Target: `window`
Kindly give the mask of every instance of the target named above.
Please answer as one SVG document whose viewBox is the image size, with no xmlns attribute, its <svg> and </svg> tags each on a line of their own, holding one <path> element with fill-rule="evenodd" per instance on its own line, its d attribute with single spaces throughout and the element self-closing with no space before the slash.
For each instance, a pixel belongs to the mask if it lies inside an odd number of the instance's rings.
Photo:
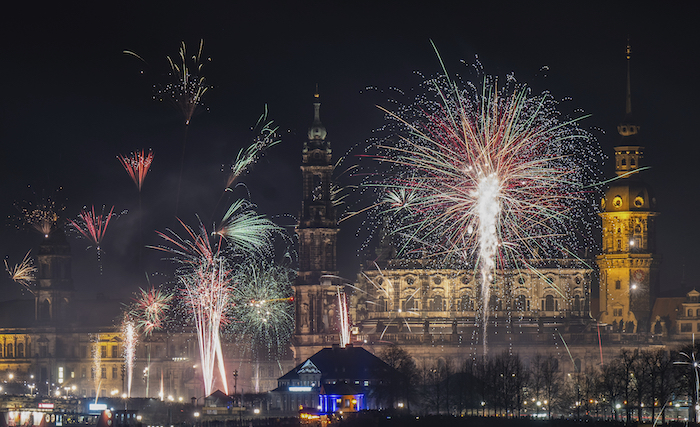
<svg viewBox="0 0 700 427">
<path fill-rule="evenodd" d="M 112 367 L 112 378 L 114 379 L 118 378 L 118 370 L 116 366 L 114 367 Z"/>
<path fill-rule="evenodd" d="M 91 379 L 95 379 L 96 371 L 95 373 L 95 369 L 93 366 L 91 369 Z"/>
<path fill-rule="evenodd" d="M 23 343 L 19 343 L 18 345 L 17 343 L 17 357 L 20 358 L 24 358 L 24 345 Z"/>
<path fill-rule="evenodd" d="M 493 311 L 501 311 L 502 309 L 502 303 L 500 299 L 497 295 L 491 295 L 489 303 L 489 309 Z"/>
<path fill-rule="evenodd" d="M 461 311 L 470 311 L 474 310 L 474 304 L 469 295 L 468 294 L 464 294 L 461 299 L 460 302 L 460 307 Z"/>
<path fill-rule="evenodd" d="M 580 297 L 577 295 L 575 295 L 573 301 L 573 310 L 579 312 L 577 311 L 581 311 L 581 304 Z"/>
<path fill-rule="evenodd" d="M 545 301 L 544 303 L 545 307 L 545 311 L 555 311 L 554 298 L 552 295 L 548 295 L 545 297 Z"/>
<path fill-rule="evenodd" d="M 444 311 L 444 302 L 441 296 L 439 295 L 435 295 L 431 301 L 430 308 L 431 311 Z"/>
<path fill-rule="evenodd" d="M 381 312 L 385 312 L 386 310 L 386 301 L 384 297 L 383 296 L 379 298 L 377 306 L 377 311 Z"/>
<path fill-rule="evenodd" d="M 86 378 L 86 369 L 87 368 L 83 367 L 81 369 L 81 378 Z"/>
<path fill-rule="evenodd" d="M 688 317 L 692 317 L 693 315 L 693 311 L 692 309 L 688 309 L 687 311 L 687 315 Z"/>
<path fill-rule="evenodd" d="M 614 308 L 613 311 L 613 316 L 616 317 L 622 317 L 622 308 Z"/>
<path fill-rule="evenodd" d="M 102 345 L 101 347 L 101 351 L 100 353 L 102 359 L 107 358 L 107 349 L 106 345 Z"/>
<path fill-rule="evenodd" d="M 101 377 L 99 378 L 106 379 L 107 377 L 107 368 L 103 366 L 102 368 L 101 366 Z"/>
<path fill-rule="evenodd" d="M 700 317 L 700 309 L 697 309 L 696 312 L 696 316 L 699 317 Z"/>
<path fill-rule="evenodd" d="M 114 358 L 118 358 L 118 347 L 117 345 L 113 345 L 112 348 L 112 353 L 111 357 Z"/>
<path fill-rule="evenodd" d="M 620 280 L 616 280 L 615 283 L 615 289 L 617 290 L 621 289 L 621 282 Z"/>
<path fill-rule="evenodd" d="M 14 356 L 14 352 L 13 345 L 12 343 L 8 343 L 6 347 L 6 357 L 9 358 L 13 358 Z"/>
<path fill-rule="evenodd" d="M 413 296 L 409 296 L 404 303 L 404 311 L 408 311 L 414 309 L 415 303 Z"/>
<path fill-rule="evenodd" d="M 523 295 L 518 295 L 515 299 L 515 310 L 519 311 L 523 311 L 527 310 L 526 303 L 526 297 Z"/>
<path fill-rule="evenodd" d="M 681 332 L 692 332 L 692 323 L 682 323 L 680 324 Z"/>
</svg>

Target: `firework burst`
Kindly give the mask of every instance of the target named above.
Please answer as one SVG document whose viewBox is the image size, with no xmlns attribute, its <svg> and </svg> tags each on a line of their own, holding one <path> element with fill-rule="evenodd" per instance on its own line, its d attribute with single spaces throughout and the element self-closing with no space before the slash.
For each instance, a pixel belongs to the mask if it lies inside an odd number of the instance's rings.
<svg viewBox="0 0 700 427">
<path fill-rule="evenodd" d="M 229 304 L 233 288 L 231 267 L 227 257 L 222 253 L 220 244 L 212 246 L 206 229 L 200 222 L 198 232 L 181 222 L 189 237 L 184 239 L 170 230 L 168 234 L 158 233 L 172 246 L 156 248 L 174 254 L 173 259 L 181 265 L 177 272 L 178 281 L 183 285 L 182 293 L 197 332 L 206 396 L 212 393 L 214 384 L 214 371 L 216 366 L 225 392 L 228 393 L 220 336 L 221 327 L 229 322 L 225 309 Z"/>
<path fill-rule="evenodd" d="M 202 98 L 209 88 L 203 76 L 201 76 L 203 65 L 201 61 L 204 44 L 204 40 L 200 40 L 199 48 L 196 55 L 188 56 L 186 46 L 184 42 L 181 43 L 178 55 L 174 61 L 170 56 L 166 56 L 171 70 L 170 74 L 173 78 L 173 81 L 167 84 L 157 92 L 155 97 L 157 100 L 171 102 L 182 114 L 185 121 L 185 126 L 189 125 L 192 118 L 197 109 L 202 105 Z M 191 61 L 191 65 L 187 64 Z"/>
<path fill-rule="evenodd" d="M 531 268 L 533 261 L 544 258 L 559 258 L 571 248 L 579 247 L 581 239 L 572 232 L 583 213 L 589 211 L 588 195 L 583 189 L 591 183 L 595 174 L 590 165 L 596 150 L 589 134 L 578 127 L 576 121 L 563 119 L 553 98 L 547 93 L 534 96 L 529 88 L 509 78 L 506 85 L 499 89 L 495 78 L 485 77 L 481 89 L 469 83 L 462 88 L 445 74 L 426 83 L 427 93 L 420 95 L 414 104 L 397 113 L 386 112 L 402 130 L 399 138 L 381 144 L 378 159 L 389 165 L 391 173 L 371 185 L 380 187 L 378 207 L 384 220 L 390 216 L 393 235 L 399 240 L 403 255 L 432 253 L 449 261 L 476 267 L 481 275 L 482 320 L 484 327 L 484 351 L 488 308 L 489 293 L 496 267 Z"/>
<path fill-rule="evenodd" d="M 291 283 L 295 271 L 280 265 L 254 259 L 252 262 L 241 263 L 236 270 L 234 280 L 236 286 L 233 296 L 233 303 L 230 309 L 230 318 L 233 319 L 227 331 L 236 340 L 250 346 L 256 361 L 264 357 L 276 359 L 285 351 L 293 330 L 293 303 Z"/>
<path fill-rule="evenodd" d="M 21 263 L 16 265 L 12 268 L 8 266 L 7 260 L 4 260 L 6 269 L 12 280 L 21 285 L 33 295 L 35 294 L 34 284 L 35 280 L 35 275 L 37 271 L 33 260 L 30 256 L 30 250 L 24 257 Z"/>
<path fill-rule="evenodd" d="M 168 312 L 170 308 L 170 303 L 173 298 L 173 294 L 161 289 L 151 288 L 147 290 L 140 289 L 134 303 L 129 311 L 135 322 L 135 326 L 142 331 L 146 335 L 151 335 L 154 330 L 163 329 L 165 325 Z"/>
<path fill-rule="evenodd" d="M 219 226 L 213 234 L 220 236 L 226 240 L 237 251 L 242 251 L 246 253 L 265 253 L 271 250 L 271 240 L 273 235 L 282 232 L 282 229 L 263 215 L 257 213 L 252 209 L 256 207 L 242 198 L 233 202 L 225 214 Z"/>
<path fill-rule="evenodd" d="M 124 156 L 122 155 L 116 156 L 130 177 L 136 185 L 140 193 L 144 181 L 153 160 L 153 153 L 151 149 L 146 153 L 144 149 L 133 153 L 129 156 Z"/>
<path fill-rule="evenodd" d="M 20 213 L 22 222 L 28 227 L 40 233 L 46 238 L 56 227 L 60 218 L 60 214 L 65 208 L 56 203 L 52 197 L 43 197 L 35 202 L 27 201 L 19 203 L 15 203 L 15 207 Z"/>
<path fill-rule="evenodd" d="M 86 207 L 79 213 L 77 221 L 69 220 L 71 226 L 83 236 L 92 242 L 96 248 L 99 266 L 102 274 L 101 255 L 101 243 L 104 237 L 107 228 L 113 215 L 114 207 L 111 208 L 108 214 L 104 215 L 104 206 L 101 214 L 96 214 L 93 206 L 89 211 Z"/>
</svg>

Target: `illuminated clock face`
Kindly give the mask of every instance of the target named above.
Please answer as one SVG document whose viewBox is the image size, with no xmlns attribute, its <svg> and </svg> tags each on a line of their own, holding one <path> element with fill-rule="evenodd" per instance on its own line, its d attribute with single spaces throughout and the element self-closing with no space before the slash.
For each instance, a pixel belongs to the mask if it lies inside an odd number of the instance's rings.
<svg viewBox="0 0 700 427">
<path fill-rule="evenodd" d="M 639 196 L 637 196 L 634 201 L 634 205 L 638 208 L 640 208 L 644 205 L 644 201 L 643 197 Z"/>
<path fill-rule="evenodd" d="M 640 269 L 639 269 L 635 271 L 634 270 L 633 277 L 636 280 L 634 281 L 640 282 L 644 279 L 645 275 L 644 271 Z"/>
<path fill-rule="evenodd" d="M 622 199 L 620 196 L 616 196 L 613 200 L 613 206 L 616 208 L 620 208 L 622 205 Z"/>
</svg>

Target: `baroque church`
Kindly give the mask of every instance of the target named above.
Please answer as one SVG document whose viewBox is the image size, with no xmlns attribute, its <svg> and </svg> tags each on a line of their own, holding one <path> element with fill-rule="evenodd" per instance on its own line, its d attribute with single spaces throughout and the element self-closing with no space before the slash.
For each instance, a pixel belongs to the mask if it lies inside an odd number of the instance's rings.
<svg viewBox="0 0 700 427">
<path fill-rule="evenodd" d="M 531 270 L 497 270 L 490 292 L 487 336 L 478 316 L 481 283 L 472 270 L 438 268 L 421 259 L 398 259 L 389 245 L 379 245 L 375 259 L 363 265 L 355 283 L 350 284 L 338 277 L 337 256 L 339 228 L 332 196 L 333 155 L 327 130 L 322 123 L 318 94 L 313 104 L 313 121 L 301 149 L 302 198 L 297 233 L 299 240 L 299 270 L 294 286 L 295 324 L 290 357 L 274 361 L 256 361 L 233 344 L 223 344 L 228 384 L 236 384 L 237 393 L 262 392 L 276 388 L 278 378 L 322 349 L 341 344 L 341 299 L 344 294 L 349 303 L 350 343 L 377 354 L 388 345 L 397 344 L 406 349 L 420 367 L 431 367 L 436 363 L 460 363 L 487 353 L 516 352 L 526 359 L 535 354 L 552 354 L 575 363 L 561 363 L 563 369 L 581 369 L 584 363 L 598 364 L 627 347 L 673 347 L 690 340 L 693 333 L 700 332 L 700 293 L 692 291 L 682 298 L 659 298 L 659 260 L 655 245 L 655 221 L 659 214 L 651 187 L 643 181 L 643 149 L 638 138 L 641 130 L 632 117 L 628 49 L 626 114 L 618 129 L 621 140 L 614 150 L 616 178 L 599 201 L 602 226 L 602 251 L 593 259 L 543 259 Z M 37 254 L 38 275 L 33 298 L 0 303 L 0 375 L 9 380 L 3 386 L 8 393 L 65 394 L 82 397 L 123 395 L 126 391 L 122 333 L 112 320 L 119 318 L 122 302 L 103 298 L 79 300 L 71 276 L 71 249 L 61 229 L 43 239 Z M 196 334 L 156 332 L 138 343 L 131 395 L 179 401 L 204 398 Z"/>
</svg>

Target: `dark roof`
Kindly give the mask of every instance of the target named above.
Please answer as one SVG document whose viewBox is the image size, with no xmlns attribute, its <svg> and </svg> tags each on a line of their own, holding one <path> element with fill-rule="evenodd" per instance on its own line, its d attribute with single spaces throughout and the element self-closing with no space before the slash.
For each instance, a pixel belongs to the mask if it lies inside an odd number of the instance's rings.
<svg viewBox="0 0 700 427">
<path fill-rule="evenodd" d="M 667 319 L 671 322 L 667 326 L 670 330 L 676 323 L 676 319 L 678 314 L 678 310 L 681 308 L 682 304 L 687 299 L 684 297 L 660 297 L 655 300 L 651 315 L 652 326 L 655 321 L 657 316 L 663 320 Z"/>
<path fill-rule="evenodd" d="M 322 349 L 308 359 L 321 371 L 321 379 L 345 379 L 358 380 L 386 378 L 398 374 L 396 370 L 368 351 L 361 347 L 357 347 L 349 345 L 345 348 L 335 347 Z M 306 362 L 305 360 L 279 379 L 299 379 L 298 371 Z"/>
</svg>

